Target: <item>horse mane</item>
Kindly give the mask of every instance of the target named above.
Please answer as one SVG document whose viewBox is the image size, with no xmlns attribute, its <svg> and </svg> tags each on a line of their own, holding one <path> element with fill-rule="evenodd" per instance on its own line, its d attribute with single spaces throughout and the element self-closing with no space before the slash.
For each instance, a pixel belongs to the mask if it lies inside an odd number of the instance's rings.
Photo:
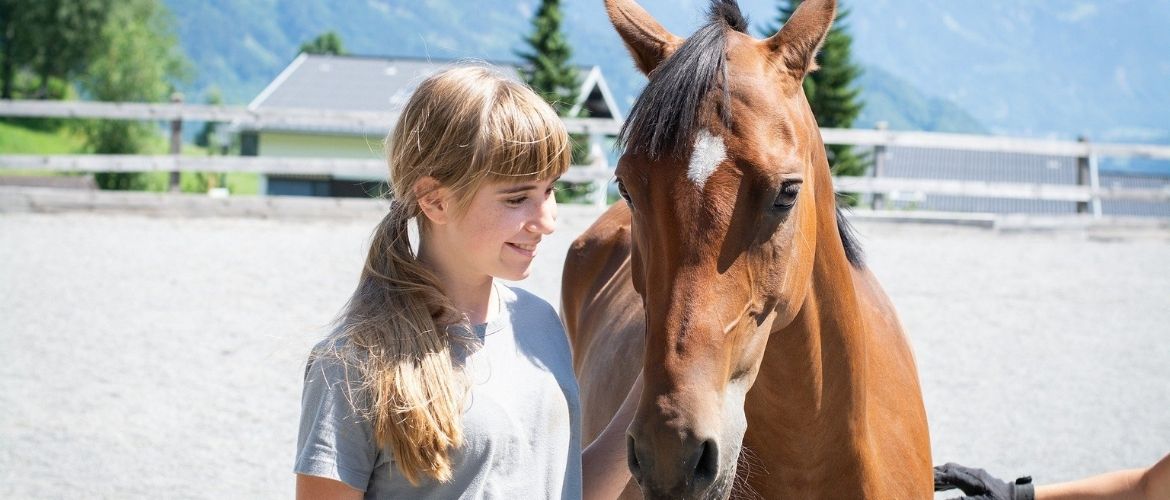
<svg viewBox="0 0 1170 500">
<path fill-rule="evenodd" d="M 644 154 L 653 159 L 666 155 L 685 158 L 700 128 L 699 113 L 713 87 L 720 86 L 725 106 L 720 106 L 720 118 L 726 126 L 730 124 L 730 96 L 725 63 L 726 39 L 727 29 L 747 34 L 748 21 L 742 13 L 736 0 L 712 0 L 708 13 L 708 21 L 686 40 L 680 48 L 648 75 L 649 81 L 633 105 L 618 135 L 618 145 L 630 152 Z M 854 232 L 835 200 L 837 225 L 848 261 L 857 269 L 863 266 L 863 254 Z"/>
</svg>

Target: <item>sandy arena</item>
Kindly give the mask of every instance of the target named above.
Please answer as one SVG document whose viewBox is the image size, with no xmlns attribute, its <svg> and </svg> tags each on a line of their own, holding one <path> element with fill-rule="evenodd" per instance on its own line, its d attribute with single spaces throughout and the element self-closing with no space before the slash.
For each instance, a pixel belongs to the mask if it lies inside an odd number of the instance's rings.
<svg viewBox="0 0 1170 500">
<path fill-rule="evenodd" d="M 379 215 L 330 219 L 193 218 L 83 213 L 49 214 L 0 214 L 0 434 L 0 498 L 291 498 L 293 491 L 292 463 L 305 355 L 350 293 L 364 257 L 364 244 Z M 1005 479 L 1031 473 L 1041 483 L 1150 464 L 1170 451 L 1170 231 L 1117 231 L 1090 237 L 1080 232 L 1005 232 L 957 227 L 862 222 L 857 224 L 870 265 L 891 295 L 916 351 L 930 421 L 935 463 L 953 461 L 986 468 Z M 520 284 L 557 304 L 562 259 L 569 243 L 598 214 L 594 209 L 562 206 L 560 230 L 542 247 L 534 279 Z"/>
</svg>

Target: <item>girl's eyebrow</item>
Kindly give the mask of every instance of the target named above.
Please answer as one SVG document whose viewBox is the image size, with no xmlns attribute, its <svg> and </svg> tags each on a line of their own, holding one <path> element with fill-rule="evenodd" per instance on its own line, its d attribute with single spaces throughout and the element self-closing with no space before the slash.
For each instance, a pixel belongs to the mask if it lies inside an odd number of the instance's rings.
<svg viewBox="0 0 1170 500">
<path fill-rule="evenodd" d="M 497 191 L 498 194 L 512 194 L 530 190 L 537 187 L 537 183 L 527 183 L 523 184 L 513 185 L 506 187 L 502 188 Z"/>
<path fill-rule="evenodd" d="M 535 181 L 526 183 L 512 185 L 500 188 L 497 191 L 498 194 L 512 194 L 535 189 L 540 189 L 542 181 Z M 547 181 L 550 187 L 560 179 L 560 176 L 555 177 L 551 182 Z"/>
</svg>

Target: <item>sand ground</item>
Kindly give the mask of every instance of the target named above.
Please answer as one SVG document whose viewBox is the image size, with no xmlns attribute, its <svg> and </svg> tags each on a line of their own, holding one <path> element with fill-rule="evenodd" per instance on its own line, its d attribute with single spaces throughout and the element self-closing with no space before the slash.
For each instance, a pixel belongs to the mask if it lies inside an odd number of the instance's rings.
<svg viewBox="0 0 1170 500">
<path fill-rule="evenodd" d="M 285 498 L 293 495 L 291 475 L 304 357 L 352 290 L 376 216 L 324 220 L 162 217 L 81 213 L 0 215 L 0 456 L 0 498 Z M 1075 232 L 1007 234 L 983 229 L 879 223 L 859 223 L 869 263 L 892 297 L 917 354 L 937 462 L 954 461 L 980 466 L 1005 477 L 1031 473 L 1040 482 L 1058 481 L 1119 468 L 1149 465 L 1170 450 L 1170 233 L 1153 231 L 1089 237 Z M 569 243 L 597 214 L 588 208 L 564 207 L 559 232 L 545 244 L 533 279 L 521 284 L 557 304 L 561 261 Z"/>
</svg>

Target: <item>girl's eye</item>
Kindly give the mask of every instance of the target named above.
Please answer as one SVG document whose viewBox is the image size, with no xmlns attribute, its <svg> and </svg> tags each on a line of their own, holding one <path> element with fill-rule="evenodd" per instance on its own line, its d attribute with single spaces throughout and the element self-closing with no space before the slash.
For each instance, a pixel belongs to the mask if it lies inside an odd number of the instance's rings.
<svg viewBox="0 0 1170 500">
<path fill-rule="evenodd" d="M 527 199 L 526 195 L 521 197 L 512 198 L 504 200 L 506 201 L 504 202 L 510 206 L 517 206 L 522 205 Z"/>
</svg>

